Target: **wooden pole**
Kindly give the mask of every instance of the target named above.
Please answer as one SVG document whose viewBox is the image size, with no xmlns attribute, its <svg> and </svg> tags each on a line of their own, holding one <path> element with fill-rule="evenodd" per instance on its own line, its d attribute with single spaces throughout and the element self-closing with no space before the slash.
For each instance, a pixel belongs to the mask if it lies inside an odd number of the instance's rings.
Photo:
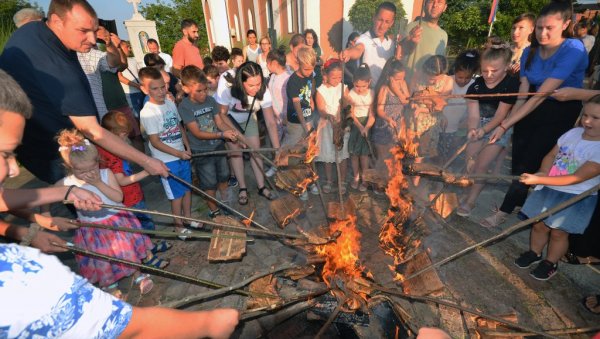
<svg viewBox="0 0 600 339">
<path fill-rule="evenodd" d="M 259 149 L 250 149 L 230 150 L 232 149 L 214 151 L 197 153 L 192 154 L 192 158 L 216 155 L 220 155 L 238 152 L 245 153 L 251 153 L 274 152 L 278 150 L 279 149 L 273 148 L 261 148 Z"/>
</svg>

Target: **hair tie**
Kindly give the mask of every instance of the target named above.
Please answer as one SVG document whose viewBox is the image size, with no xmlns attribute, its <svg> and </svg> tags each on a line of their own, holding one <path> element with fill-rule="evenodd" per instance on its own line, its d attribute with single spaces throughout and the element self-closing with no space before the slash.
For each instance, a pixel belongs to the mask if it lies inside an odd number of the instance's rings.
<svg viewBox="0 0 600 339">
<path fill-rule="evenodd" d="M 471 52 L 469 52 L 465 54 L 465 56 L 470 58 L 474 58 L 476 56 Z"/>
<path fill-rule="evenodd" d="M 84 151 L 88 148 L 86 146 L 92 145 L 88 139 L 83 139 L 83 145 L 71 145 L 70 147 L 68 146 L 60 146 L 58 150 L 59 152 L 68 151 L 66 150 L 77 151 Z"/>
<path fill-rule="evenodd" d="M 329 68 L 332 64 L 337 63 L 341 63 L 341 60 L 336 58 L 332 58 L 332 59 L 327 60 L 323 66 L 325 68 Z"/>
<path fill-rule="evenodd" d="M 510 45 L 507 43 L 503 43 L 501 44 L 492 44 L 491 43 L 490 48 L 495 49 L 506 49 L 510 48 Z"/>
<path fill-rule="evenodd" d="M 74 145 L 72 146 L 71 147 L 71 151 L 84 151 L 86 150 L 86 146 L 84 145 Z"/>
</svg>

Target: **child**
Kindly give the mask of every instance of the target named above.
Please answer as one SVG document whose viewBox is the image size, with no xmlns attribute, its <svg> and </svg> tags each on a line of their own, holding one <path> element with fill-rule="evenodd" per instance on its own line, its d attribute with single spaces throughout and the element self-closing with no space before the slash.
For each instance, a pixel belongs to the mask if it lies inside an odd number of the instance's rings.
<svg viewBox="0 0 600 339">
<path fill-rule="evenodd" d="M 367 190 L 363 175 L 363 171 L 368 169 L 369 155 L 372 151 L 368 138 L 369 129 L 373 126 L 375 119 L 372 113 L 373 92 L 370 88 L 371 78 L 371 74 L 368 66 L 363 63 L 359 67 L 355 73 L 353 79 L 353 89 L 348 92 L 348 99 L 352 105 L 351 114 L 353 122 L 351 126 L 350 135 L 348 143 L 348 147 L 354 176 L 351 186 L 354 189 L 363 192 Z"/>
<path fill-rule="evenodd" d="M 507 147 L 510 139 L 510 133 L 504 133 L 503 137 L 493 144 L 489 144 L 489 136 L 494 129 L 499 126 L 509 113 L 516 101 L 516 97 L 495 97 L 467 100 L 468 114 L 468 119 L 467 123 L 469 144 L 466 149 L 467 163 L 467 172 L 477 174 L 487 173 L 490 166 L 498 156 L 503 148 Z M 503 42 L 497 38 L 481 55 L 481 66 L 482 76 L 476 80 L 468 89 L 467 94 L 491 94 L 514 93 L 519 91 L 519 80 L 508 73 L 510 66 L 512 52 L 509 44 Z M 469 188 L 468 193 L 457 210 L 457 215 L 465 217 L 469 216 L 476 203 L 478 197 L 485 185 L 476 183 Z"/>
<path fill-rule="evenodd" d="M 187 136 L 180 123 L 181 119 L 174 103 L 170 100 L 166 99 L 165 84 L 160 72 L 150 67 L 140 69 L 139 76 L 143 92 L 149 96 L 149 100 L 144 106 L 141 113 L 141 123 L 149 139 L 149 146 L 152 156 L 164 162 L 170 172 L 186 181 L 191 183 L 191 173 L 190 162 L 191 154 Z M 173 214 L 191 217 L 191 193 L 189 188 L 171 177 L 161 179 L 167 197 L 171 202 L 171 209 Z M 176 231 L 180 233 L 190 233 L 190 231 L 182 227 L 184 223 L 179 219 L 174 219 Z M 190 226 L 199 227 L 197 223 L 193 222 Z M 179 237 L 185 240 L 185 235 Z"/>
<path fill-rule="evenodd" d="M 290 52 L 286 56 L 286 65 L 287 69 L 291 72 L 296 72 L 299 67 L 297 56 L 298 52 L 301 47 L 305 46 L 305 40 L 302 34 L 294 34 L 290 40 L 289 46 Z"/>
<path fill-rule="evenodd" d="M 520 182 L 530 185 L 538 185 L 526 200 L 520 213 L 529 219 L 591 188 L 600 184 L 600 96 L 596 95 L 585 103 L 581 121 L 582 127 L 574 128 L 564 134 L 559 138 L 556 146 L 545 156 L 538 173 L 532 174 L 523 173 Z M 527 268 L 535 263 L 540 262 L 538 266 L 529 273 L 537 280 L 548 280 L 556 273 L 558 260 L 566 253 L 569 245 L 568 238 L 569 234 L 582 234 L 590 222 L 599 195 L 594 194 L 534 224 L 530 236 L 530 249 L 514 261 L 519 268 Z M 548 245 L 546 259 L 542 261 L 542 251 Z"/>
<path fill-rule="evenodd" d="M 446 125 L 444 131 L 440 134 L 439 151 L 444 161 L 460 147 L 464 142 L 466 138 L 466 128 L 467 104 L 465 98 L 452 98 L 447 100 L 447 104 L 442 111 L 446 121 Z M 475 50 L 468 50 L 459 54 L 455 61 L 454 68 L 452 95 L 464 95 L 474 81 L 473 76 L 479 69 L 479 53 Z"/>
<path fill-rule="evenodd" d="M 239 48 L 235 47 L 231 49 L 230 61 L 231 59 L 232 68 L 235 69 L 239 68 L 244 62 L 244 56 L 242 50 Z"/>
<path fill-rule="evenodd" d="M 341 125 L 341 103 L 343 86 L 341 82 L 342 78 L 342 66 L 339 59 L 331 59 L 324 64 L 325 82 L 317 89 L 316 98 L 317 108 L 321 116 L 317 131 L 319 152 L 314 161 L 325 162 L 326 180 L 325 184 L 322 188 L 324 193 L 329 193 L 333 191 L 332 168 L 332 163 L 336 163 L 340 168 L 340 172 L 341 194 L 345 194 L 346 190 L 345 173 L 346 175 L 346 160 L 349 156 L 347 148 L 348 138 L 348 133 L 344 133 L 342 150 L 338 150 L 336 145 L 334 145 L 332 122 Z"/>
<path fill-rule="evenodd" d="M 267 80 L 269 79 L 270 73 L 267 62 L 267 57 L 271 50 L 271 40 L 267 37 L 266 36 L 260 39 L 260 48 L 261 50 L 256 62 L 260 65 L 263 71 L 263 77 Z"/>
<path fill-rule="evenodd" d="M 55 186 L 71 186 L 83 188 L 98 195 L 105 204 L 118 205 L 122 206 L 123 194 L 113 173 L 108 169 L 99 170 L 99 158 L 97 149 L 78 130 L 61 130 L 57 140 L 60 146 L 59 151 L 69 175 L 57 182 Z M 113 257 L 139 263 L 145 258 L 147 263 L 153 256 L 151 250 L 153 246 L 148 236 L 126 232 L 118 232 L 95 228 L 81 227 L 76 230 L 73 240 L 74 244 L 82 248 Z M 121 293 L 118 289 L 118 281 L 135 273 L 142 292 L 147 293 L 151 289 L 153 284 L 148 275 L 141 275 L 134 269 L 121 264 L 114 264 L 107 261 L 86 256 L 75 255 L 80 274 L 86 278 L 92 283 L 96 283 L 117 296 Z M 116 227 L 125 227 L 135 229 L 142 229 L 138 220 L 131 212 L 105 209 L 95 211 L 78 210 L 77 215 L 79 220 L 83 222 L 101 224 Z M 158 268 L 164 268 L 169 262 L 162 261 Z"/>
<path fill-rule="evenodd" d="M 220 75 L 218 70 L 216 66 L 210 65 L 208 65 L 204 67 L 203 71 L 208 82 L 207 85 L 207 94 L 211 97 L 215 95 L 217 89 L 219 76 Z"/>
<path fill-rule="evenodd" d="M 226 130 L 218 113 L 218 106 L 214 98 L 207 95 L 208 81 L 201 70 L 194 65 L 185 67 L 182 71 L 182 79 L 183 89 L 187 95 L 179 106 L 179 111 L 183 121 L 190 135 L 191 148 L 193 153 L 207 152 L 225 149 L 223 139 L 236 141 L 236 132 L 232 130 Z M 229 201 L 228 192 L 229 169 L 226 154 L 199 157 L 192 160 L 195 172 L 199 179 L 201 189 L 205 191 L 215 199 L 217 188 L 220 193 L 222 201 Z M 207 199 L 209 210 L 209 217 L 214 218 L 222 213 L 214 201 Z"/>
<path fill-rule="evenodd" d="M 410 95 L 407 84 L 405 80 L 406 70 L 403 64 L 398 60 L 390 59 L 384 67 L 379 83 L 376 87 L 377 99 L 375 122 L 372 128 L 371 134 L 371 138 L 378 156 L 376 167 L 380 169 L 385 168 L 384 160 L 391 156 L 390 149 L 392 148 L 395 138 L 401 125 L 403 106 L 408 103 L 408 99 Z"/>
<path fill-rule="evenodd" d="M 255 30 L 251 29 L 247 31 L 246 37 L 248 45 L 243 47 L 243 61 L 249 61 L 256 62 L 262 46 L 257 45 L 257 34 Z M 233 67 L 239 67 L 239 65 Z"/>
<path fill-rule="evenodd" d="M 410 118 L 412 128 L 415 132 L 418 139 L 418 153 L 419 161 L 426 159 L 430 161 L 437 157 L 439 137 L 445 123 L 445 119 L 441 112 L 444 109 L 438 103 L 428 104 L 422 103 L 415 105 L 413 114 Z M 422 92 L 426 95 L 438 94 L 445 95 L 451 93 L 453 84 L 452 78 L 446 74 L 447 65 L 447 61 L 445 57 L 440 55 L 435 55 L 430 57 L 424 62 L 421 73 L 417 74 L 416 83 L 413 92 Z M 418 179 L 415 183 L 417 185 Z"/>
<path fill-rule="evenodd" d="M 279 140 L 282 141 L 285 135 L 285 125 L 287 125 L 287 114 L 288 100 L 286 91 L 288 80 L 292 73 L 288 71 L 285 65 L 285 52 L 283 48 L 271 51 L 267 56 L 267 66 L 271 74 L 268 85 L 268 88 L 271 94 L 273 102 L 273 109 L 277 123 Z"/>
<path fill-rule="evenodd" d="M 222 46 L 215 46 L 212 51 L 211 54 L 213 60 L 213 64 L 218 70 L 219 76 L 228 70 L 229 70 L 229 60 L 231 56 L 228 49 Z M 206 69 L 206 64 L 205 67 Z"/>
</svg>

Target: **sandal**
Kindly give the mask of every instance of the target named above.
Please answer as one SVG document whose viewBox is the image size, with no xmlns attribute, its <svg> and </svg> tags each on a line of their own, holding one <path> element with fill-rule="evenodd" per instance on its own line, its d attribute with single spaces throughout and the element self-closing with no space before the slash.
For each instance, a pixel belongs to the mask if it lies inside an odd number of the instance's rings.
<svg viewBox="0 0 600 339">
<path fill-rule="evenodd" d="M 471 209 L 468 205 L 464 205 L 462 204 L 457 208 L 456 213 L 457 215 L 463 217 L 468 217 L 471 215 L 472 207 Z"/>
<path fill-rule="evenodd" d="M 592 262 L 591 257 L 586 257 L 581 259 L 587 259 L 587 261 L 584 261 L 580 260 L 578 256 L 571 252 L 567 252 L 561 260 L 562 262 L 574 265 L 594 265 L 592 266 L 600 265 L 600 261 L 596 261 Z"/>
<path fill-rule="evenodd" d="M 273 200 L 274 198 L 272 193 L 264 186 L 258 189 L 258 193 L 261 197 L 262 196 L 268 200 Z M 268 194 L 265 194 L 265 190 L 267 190 Z"/>
<path fill-rule="evenodd" d="M 359 179 L 357 178 L 355 178 L 350 185 L 351 188 L 355 190 L 358 190 L 359 186 Z"/>
<path fill-rule="evenodd" d="M 118 289 L 118 282 L 116 282 L 108 286 L 101 288 L 102 290 L 103 291 L 107 293 L 120 300 L 123 300 L 123 295 L 122 291 Z"/>
<path fill-rule="evenodd" d="M 155 268 L 162 269 L 169 265 L 169 261 L 165 259 L 162 259 L 155 255 L 152 256 L 152 257 L 146 260 L 143 260 L 143 264 L 149 266 L 151 266 Z"/>
<path fill-rule="evenodd" d="M 141 295 L 145 295 L 151 291 L 154 285 L 153 281 L 148 274 L 140 274 L 135 280 L 135 284 L 139 285 L 139 287 Z"/>
<path fill-rule="evenodd" d="M 592 313 L 598 315 L 600 315 L 600 295 L 594 295 L 583 298 L 582 303 L 587 310 Z M 595 299 L 595 305 L 591 306 L 590 307 L 589 303 L 591 299 Z"/>
<path fill-rule="evenodd" d="M 163 241 L 156 242 L 154 245 L 156 245 L 151 249 L 151 253 L 154 254 L 165 252 L 171 248 L 172 248 L 172 244 L 168 242 L 163 240 Z"/>
<path fill-rule="evenodd" d="M 332 192 L 333 190 L 332 182 L 327 181 L 323 186 L 322 189 L 323 193 L 325 193 L 327 194 Z"/>
<path fill-rule="evenodd" d="M 507 217 L 506 213 L 499 210 L 496 210 L 494 214 L 484 219 L 480 222 L 480 225 L 487 228 L 492 228 L 497 226 L 505 222 Z"/>
<path fill-rule="evenodd" d="M 238 203 L 241 205 L 247 205 L 248 203 L 248 197 L 247 188 L 241 188 L 239 189 L 238 198 Z M 241 194 L 244 193 L 244 195 Z"/>
</svg>

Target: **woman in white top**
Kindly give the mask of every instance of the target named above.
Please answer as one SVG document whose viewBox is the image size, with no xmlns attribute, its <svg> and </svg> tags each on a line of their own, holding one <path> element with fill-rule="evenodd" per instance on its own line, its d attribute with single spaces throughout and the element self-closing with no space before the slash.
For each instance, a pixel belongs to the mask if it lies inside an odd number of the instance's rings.
<svg viewBox="0 0 600 339">
<path fill-rule="evenodd" d="M 512 50 L 513 53 L 511 62 L 510 71 L 513 74 L 518 74 L 520 70 L 520 63 L 523 50 L 531 44 L 531 37 L 534 30 L 535 22 L 535 16 L 532 14 L 526 13 L 520 15 L 514 19 L 511 30 Z"/>
<path fill-rule="evenodd" d="M 257 36 L 256 31 L 251 29 L 247 31 L 247 39 L 248 45 L 243 48 L 244 61 L 248 61 L 257 62 L 258 55 L 260 54 L 260 47 L 257 43 Z"/>
<path fill-rule="evenodd" d="M 262 70 L 256 62 L 245 62 L 236 70 L 230 70 L 221 77 L 215 98 L 220 105 L 219 116 L 228 128 L 239 132 L 238 140 L 231 142 L 227 142 L 229 149 L 237 150 L 248 147 L 256 149 L 260 147 L 260 143 L 256 113 L 261 107 L 271 142 L 274 148 L 280 147 L 276 123 L 272 107 L 272 99 L 262 75 Z M 247 186 L 245 181 L 243 158 L 241 152 L 230 154 L 232 168 L 239 183 L 238 203 L 245 206 L 248 202 Z M 274 198 L 272 194 L 265 186 L 264 181 L 262 159 L 253 154 L 251 158 L 251 164 L 258 187 L 258 194 L 270 200 Z M 235 72 L 235 77 L 230 75 Z"/>
<path fill-rule="evenodd" d="M 263 78 L 268 79 L 270 75 L 270 72 L 267 66 L 267 57 L 269 53 L 271 50 L 271 42 L 269 38 L 265 36 L 265 37 L 261 38 L 260 43 L 260 53 L 257 58 L 257 63 L 261 66 L 263 73 Z"/>
</svg>

